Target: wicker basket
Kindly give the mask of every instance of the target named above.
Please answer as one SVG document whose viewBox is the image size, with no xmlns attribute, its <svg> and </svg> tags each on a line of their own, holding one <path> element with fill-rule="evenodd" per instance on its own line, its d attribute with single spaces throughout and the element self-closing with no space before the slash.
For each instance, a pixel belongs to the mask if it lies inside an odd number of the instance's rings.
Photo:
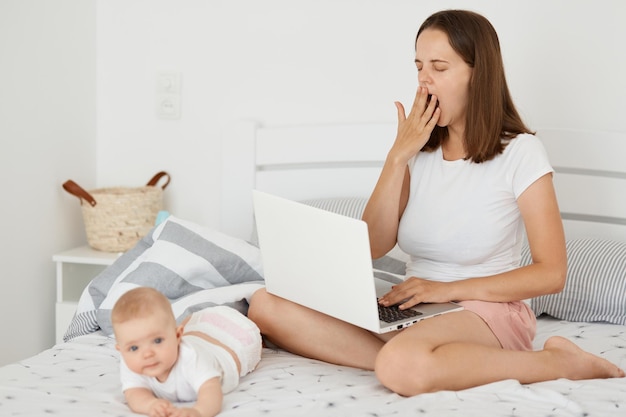
<svg viewBox="0 0 626 417">
<path fill-rule="evenodd" d="M 67 181 L 62 185 L 66 191 L 80 199 L 88 244 L 94 249 L 107 252 L 123 252 L 134 246 L 141 238 L 147 234 L 154 225 L 159 211 L 163 209 L 163 191 L 170 182 L 170 175 L 162 170 L 154 176 L 145 186 L 133 188 L 126 187 L 106 188 L 97 189 L 87 192 L 72 180 Z M 165 184 L 160 187 L 155 186 L 163 176 L 167 178 Z"/>
</svg>

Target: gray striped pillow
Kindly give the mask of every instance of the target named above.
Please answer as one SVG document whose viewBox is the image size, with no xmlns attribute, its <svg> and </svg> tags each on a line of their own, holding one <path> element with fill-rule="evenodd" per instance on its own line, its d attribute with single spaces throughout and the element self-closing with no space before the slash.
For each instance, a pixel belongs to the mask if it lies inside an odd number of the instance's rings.
<svg viewBox="0 0 626 417">
<path fill-rule="evenodd" d="M 162 292 L 172 303 L 174 307 L 180 306 L 176 319 L 181 319 L 189 313 L 211 305 L 229 305 L 246 315 L 248 302 L 241 295 L 244 284 L 263 284 L 262 260 L 258 248 L 244 241 L 189 221 L 171 216 L 155 227 L 133 247 L 92 280 L 80 298 L 76 314 L 64 338 L 66 340 L 101 329 L 107 334 L 113 334 L 110 319 L 111 309 L 119 297 L 128 290 L 140 286 L 151 286 Z M 207 290 L 233 286 L 231 293 L 222 292 L 217 302 L 209 297 Z M 246 290 L 253 291 L 256 287 L 246 285 Z"/>
<path fill-rule="evenodd" d="M 616 241 L 599 239 L 571 239 L 566 242 L 568 259 L 568 270 L 565 288 L 560 293 L 541 296 L 531 299 L 531 306 L 537 316 L 545 313 L 556 318 L 570 321 L 589 322 L 605 322 L 626 325 L 626 243 Z M 523 249 L 522 264 L 529 264 L 531 260 L 529 248 Z"/>
<path fill-rule="evenodd" d="M 344 198 L 326 198 L 305 200 L 301 202 L 303 203 L 318 208 L 346 216 L 359 219 L 361 218 L 368 200 L 367 198 L 353 197 L 346 197 Z"/>
</svg>

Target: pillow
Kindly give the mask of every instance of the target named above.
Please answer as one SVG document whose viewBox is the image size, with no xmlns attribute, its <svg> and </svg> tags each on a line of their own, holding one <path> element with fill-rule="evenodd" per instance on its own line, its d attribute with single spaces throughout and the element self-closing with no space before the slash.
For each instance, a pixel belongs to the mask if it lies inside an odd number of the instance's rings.
<svg viewBox="0 0 626 417">
<path fill-rule="evenodd" d="M 353 218 L 361 219 L 368 200 L 367 198 L 353 197 L 346 197 L 342 198 L 325 198 L 304 200 L 301 202 L 307 205 Z"/>
<path fill-rule="evenodd" d="M 566 242 L 568 261 L 568 270 L 566 283 L 564 289 L 560 293 L 540 296 L 530 300 L 530 304 L 536 315 L 546 314 L 562 320 L 585 322 L 606 322 L 616 324 L 626 325 L 626 243 L 616 241 L 599 239 L 571 239 Z M 522 254 L 522 264 L 531 264 L 531 259 L 529 248 L 525 247 Z"/>
<path fill-rule="evenodd" d="M 64 338 L 66 340 L 101 329 L 108 335 L 112 334 L 110 319 L 111 310 L 118 298 L 128 290 L 141 286 L 148 286 L 158 289 L 171 301 L 174 314 L 179 321 L 191 312 L 213 305 L 229 305 L 246 315 L 247 311 L 247 300 L 252 293 L 263 285 L 262 263 L 259 249 L 245 241 L 170 215 L 128 251 L 92 280 L 80 297 L 77 311 Z"/>
</svg>

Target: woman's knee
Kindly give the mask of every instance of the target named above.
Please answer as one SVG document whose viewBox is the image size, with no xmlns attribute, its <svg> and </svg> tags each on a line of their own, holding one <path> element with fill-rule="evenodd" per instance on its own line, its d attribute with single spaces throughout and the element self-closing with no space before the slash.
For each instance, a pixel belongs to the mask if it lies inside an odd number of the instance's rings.
<svg viewBox="0 0 626 417">
<path fill-rule="evenodd" d="M 254 292 L 250 300 L 250 305 L 248 309 L 248 318 L 254 322 L 265 336 L 271 337 L 278 328 L 276 326 L 280 324 L 282 320 L 276 320 L 277 317 L 285 317 L 285 310 L 289 309 L 285 300 L 267 292 L 264 287 Z"/>
<path fill-rule="evenodd" d="M 404 348 L 397 346 L 392 342 L 388 342 L 381 350 L 376 358 L 375 369 L 376 376 L 383 386 L 400 395 L 411 396 L 432 391 L 428 376 L 430 371 L 429 360 L 430 355 L 428 351 L 411 346 Z"/>
<path fill-rule="evenodd" d="M 254 293 L 250 299 L 250 305 L 248 308 L 248 318 L 254 322 L 263 330 L 263 326 L 266 322 L 266 318 L 271 314 L 270 309 L 271 311 L 274 296 L 268 293 L 264 287 L 254 292 Z"/>
</svg>

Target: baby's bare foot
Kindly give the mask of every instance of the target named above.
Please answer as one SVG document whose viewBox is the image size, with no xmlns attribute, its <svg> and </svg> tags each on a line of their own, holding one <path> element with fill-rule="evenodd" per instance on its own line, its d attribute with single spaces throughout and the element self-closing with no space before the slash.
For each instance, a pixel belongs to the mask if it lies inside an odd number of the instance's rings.
<svg viewBox="0 0 626 417">
<path fill-rule="evenodd" d="M 559 336 L 555 336 L 548 339 L 544 345 L 544 349 L 554 354 L 558 358 L 563 361 L 565 373 L 563 377 L 573 380 L 600 378 L 617 378 L 626 376 L 624 371 L 612 363 L 602 358 L 585 351 L 572 342 Z"/>
</svg>

